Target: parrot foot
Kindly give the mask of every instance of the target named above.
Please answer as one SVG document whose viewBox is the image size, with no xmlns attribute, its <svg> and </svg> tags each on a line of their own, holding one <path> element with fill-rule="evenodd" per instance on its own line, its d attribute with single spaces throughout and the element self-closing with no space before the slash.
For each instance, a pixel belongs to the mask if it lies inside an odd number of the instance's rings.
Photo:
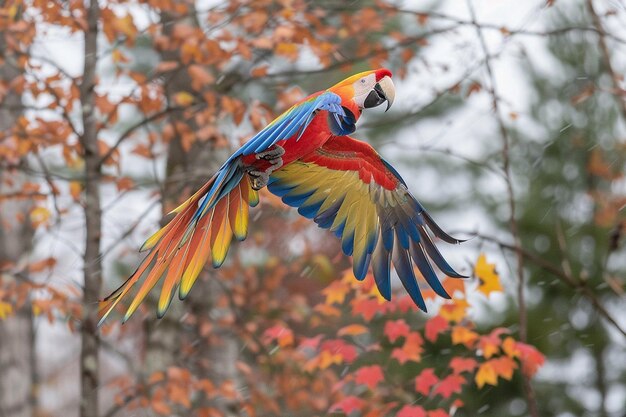
<svg viewBox="0 0 626 417">
<path fill-rule="evenodd" d="M 256 159 L 263 159 L 269 162 L 274 165 L 279 163 L 282 167 L 282 157 L 285 153 L 284 148 L 278 145 L 272 145 L 268 150 L 255 154 Z"/>
<path fill-rule="evenodd" d="M 255 155 L 256 159 L 262 159 L 268 162 L 271 165 L 263 171 L 253 170 L 248 171 L 248 174 L 251 178 L 251 185 L 254 190 L 259 190 L 268 185 L 270 174 L 284 165 L 283 164 L 282 156 L 284 155 L 285 151 L 280 145 L 275 145 L 267 150 L 259 153 Z"/>
<path fill-rule="evenodd" d="M 251 179 L 251 188 L 257 191 L 261 189 L 267 185 L 269 181 L 269 174 L 263 171 L 249 171 L 248 174 Z"/>
</svg>

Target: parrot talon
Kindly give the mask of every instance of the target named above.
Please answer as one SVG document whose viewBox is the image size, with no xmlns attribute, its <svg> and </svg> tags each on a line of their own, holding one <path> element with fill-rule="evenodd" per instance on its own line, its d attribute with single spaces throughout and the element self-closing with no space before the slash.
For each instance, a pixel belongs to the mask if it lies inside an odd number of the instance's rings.
<svg viewBox="0 0 626 417">
<path fill-rule="evenodd" d="M 267 150 L 259 153 L 255 154 L 256 159 L 263 159 L 275 165 L 277 160 L 283 161 L 281 157 L 285 154 L 284 148 L 278 145 L 274 145 Z M 282 161 L 281 163 L 282 166 Z"/>
<path fill-rule="evenodd" d="M 283 161 L 281 157 L 277 157 L 267 160 L 271 165 L 263 171 L 255 170 L 253 169 L 247 172 L 251 179 L 251 185 L 253 189 L 257 191 L 266 186 L 269 182 L 269 178 L 272 172 L 273 172 L 283 166 Z"/>
<path fill-rule="evenodd" d="M 285 153 L 284 148 L 278 145 L 275 145 L 267 150 L 259 153 L 255 155 L 256 159 L 261 160 L 261 159 L 266 161 L 271 165 L 262 171 L 251 168 L 248 172 L 251 178 L 251 185 L 254 190 L 259 190 L 268 184 L 271 173 L 283 166 L 283 161 L 282 157 Z"/>
<path fill-rule="evenodd" d="M 269 173 L 262 171 L 257 171 L 253 170 L 248 172 L 248 174 L 251 178 L 251 187 L 257 191 L 261 189 L 267 185 L 269 181 Z"/>
</svg>

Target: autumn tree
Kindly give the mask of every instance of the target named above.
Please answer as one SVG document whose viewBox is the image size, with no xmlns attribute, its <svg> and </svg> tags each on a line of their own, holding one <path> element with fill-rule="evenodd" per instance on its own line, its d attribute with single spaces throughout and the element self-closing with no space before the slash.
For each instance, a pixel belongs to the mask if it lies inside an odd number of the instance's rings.
<svg viewBox="0 0 626 417">
<path fill-rule="evenodd" d="M 38 192 L 38 186 L 29 181 L 28 176 L 17 168 L 26 161 L 16 148 L 19 143 L 15 142 L 3 148 L 5 163 L 0 165 L 0 280 L 1 284 L 0 293 L 17 288 L 17 283 L 29 280 L 28 271 L 23 269 L 32 247 L 33 229 L 27 215 L 33 207 L 32 201 Z M 34 365 L 34 326 L 27 294 L 23 294 L 18 307 L 0 297 L 0 361 L 2 365 L 4 377 L 0 383 L 0 414 L 13 417 L 29 416 L 34 412 L 33 378 L 35 374 Z M 24 112 L 19 85 L 23 77 L 23 70 L 17 62 L 10 57 L 0 56 L 0 95 L 3 104 L 0 108 L 0 128 L 3 144 L 9 142 L 11 138 L 19 137 L 19 128 L 14 128 L 15 120 L 23 120 Z M 0 50 L 5 51 L 17 42 L 24 27 L 20 20 L 20 10 L 15 6 L 10 8 L 0 23 Z M 17 312 L 12 312 L 17 307 Z"/>
<path fill-rule="evenodd" d="M 515 159 L 516 170 L 524 174 L 529 185 L 520 205 L 520 228 L 523 245 L 545 260 L 562 260 L 559 274 L 550 273 L 545 263 L 528 262 L 529 283 L 533 296 L 529 301 L 529 321 L 541 321 L 543 326 L 529 327 L 529 339 L 536 340 L 535 345 L 556 362 L 573 363 L 576 356 L 586 356 L 589 368 L 582 377 L 541 384 L 537 392 L 543 415 L 568 411 L 575 415 L 585 415 L 588 406 L 581 397 L 573 393 L 582 385 L 592 388 L 599 398 L 594 412 L 601 416 L 613 415 L 615 407 L 609 405 L 609 390 L 626 372 L 626 368 L 613 366 L 614 340 L 624 337 L 626 328 L 620 318 L 620 301 L 623 297 L 623 281 L 626 271 L 618 260 L 624 253 L 622 236 L 625 195 L 618 184 L 623 181 L 626 153 L 622 144 L 626 119 L 626 107 L 614 57 L 609 52 L 610 39 L 592 2 L 580 2 L 577 7 L 562 5 L 551 23 L 554 27 L 582 26 L 597 29 L 597 34 L 590 36 L 575 32 L 549 39 L 549 48 L 561 71 L 575 76 L 575 82 L 543 76 L 529 60 L 524 63 L 538 93 L 529 116 L 545 130 L 546 134 L 539 148 L 523 129 L 516 130 L 516 139 L 520 145 L 520 154 Z M 548 116 L 548 102 L 559 102 L 557 116 Z M 549 205 L 539 208 L 531 202 L 543 200 Z"/>
</svg>

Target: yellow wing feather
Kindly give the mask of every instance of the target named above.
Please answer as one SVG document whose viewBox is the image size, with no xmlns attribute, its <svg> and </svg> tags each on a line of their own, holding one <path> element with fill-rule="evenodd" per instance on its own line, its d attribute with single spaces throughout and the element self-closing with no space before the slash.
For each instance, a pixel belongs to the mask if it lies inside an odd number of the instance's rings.
<svg viewBox="0 0 626 417">
<path fill-rule="evenodd" d="M 141 303 L 160 280 L 164 280 L 158 302 L 158 315 L 162 317 L 171 301 L 175 290 L 178 286 L 180 297 L 184 298 L 190 290 L 208 259 L 212 257 L 214 267 L 219 267 L 224 261 L 233 237 L 242 240 L 246 237 L 248 229 L 249 206 L 257 205 L 259 197 L 258 192 L 253 190 L 248 177 L 244 176 L 241 181 L 230 193 L 219 200 L 197 223 L 190 226 L 199 203 L 210 186 L 211 182 L 171 212 L 177 214 L 170 222 L 155 233 L 144 244 L 141 249 L 151 249 L 149 253 L 135 273 L 121 286 L 108 297 L 99 304 L 100 324 L 130 292 L 136 284 L 140 285 L 124 315 L 124 322 L 136 311 Z"/>
</svg>

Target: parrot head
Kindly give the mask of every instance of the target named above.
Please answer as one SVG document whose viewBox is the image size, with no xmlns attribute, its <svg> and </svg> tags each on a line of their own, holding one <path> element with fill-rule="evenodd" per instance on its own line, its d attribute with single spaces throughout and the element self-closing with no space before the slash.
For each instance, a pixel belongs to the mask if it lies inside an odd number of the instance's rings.
<svg viewBox="0 0 626 417">
<path fill-rule="evenodd" d="M 368 71 L 356 74 L 333 86 L 330 90 L 337 93 L 343 98 L 351 98 L 355 104 L 360 110 L 379 106 L 386 101 L 387 105 L 386 112 L 391 106 L 395 97 L 395 88 L 391 78 L 392 74 L 388 69 L 381 69 Z"/>
</svg>

